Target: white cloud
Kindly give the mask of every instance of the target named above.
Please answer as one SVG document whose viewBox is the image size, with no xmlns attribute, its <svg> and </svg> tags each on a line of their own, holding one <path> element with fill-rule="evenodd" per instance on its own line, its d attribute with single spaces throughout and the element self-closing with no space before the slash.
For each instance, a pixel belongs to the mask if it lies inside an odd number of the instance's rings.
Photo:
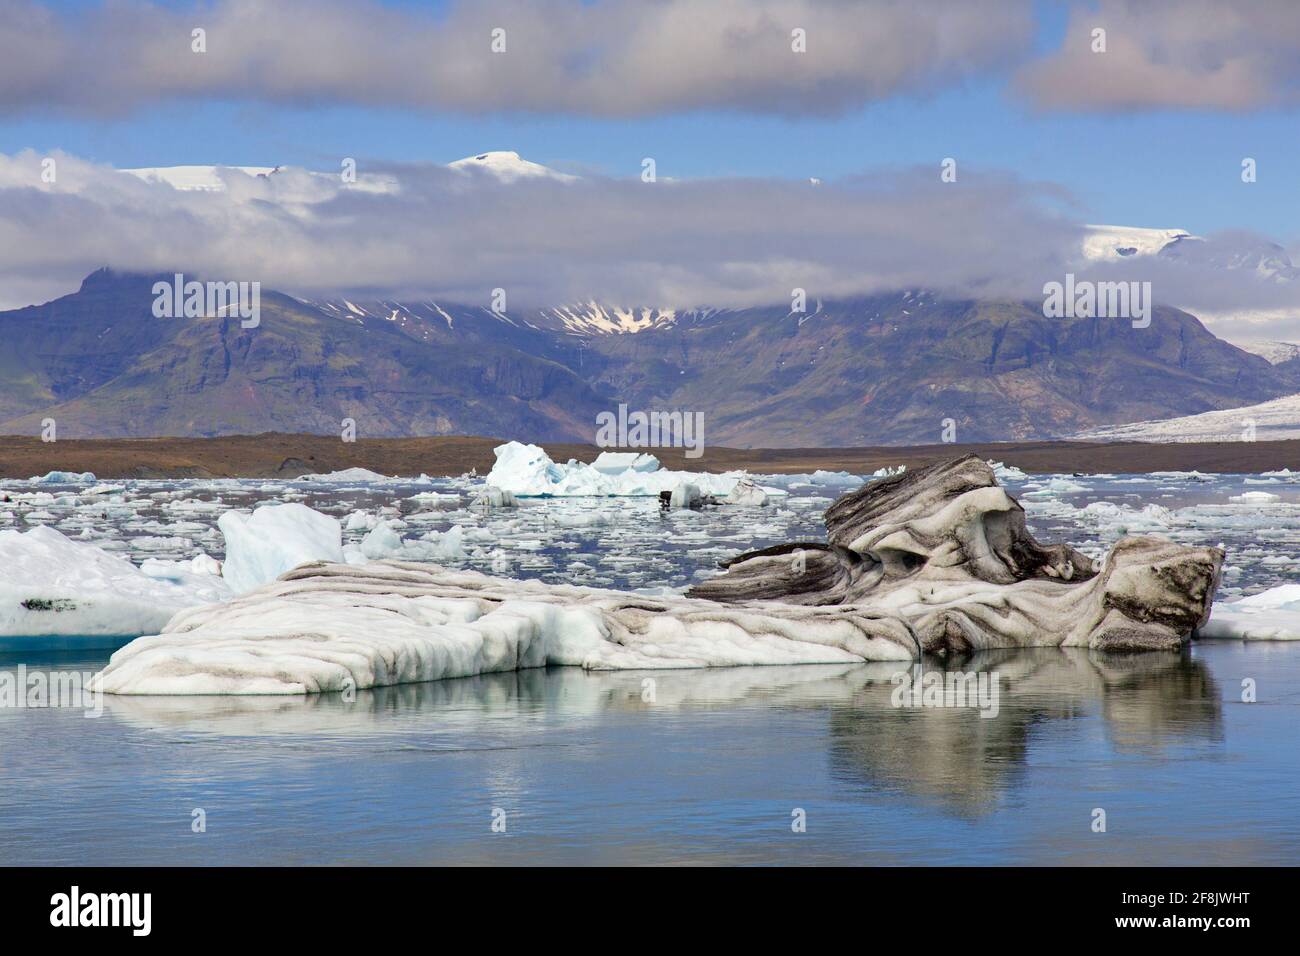
<svg viewBox="0 0 1300 956">
<path fill-rule="evenodd" d="M 1300 104 L 1300 5 L 1293 0 L 1101 0 L 1099 4 L 1074 5 L 1060 50 L 1021 69 L 1015 86 L 1036 105 L 1045 109 L 1095 111 L 1198 108 L 1238 111 Z M 1093 52 L 1093 30 L 1105 29 L 1105 52 Z"/>
<path fill-rule="evenodd" d="M 795 286 L 826 299 L 890 289 L 917 288 L 991 294 L 1033 288 L 1024 278 L 1054 272 L 1065 251 L 1078 247 L 1080 232 L 1046 209 L 1056 192 L 1005 177 L 964 173 L 961 184 L 940 182 L 939 168 L 881 173 L 862 179 L 812 185 L 803 181 L 732 179 L 650 183 L 594 177 L 570 181 L 541 178 L 503 182 L 489 173 L 470 173 L 434 166 L 361 168 L 359 184 L 346 187 L 338 176 L 287 169 L 268 178 L 224 170 L 225 191 L 184 191 L 65 155 L 56 155 L 57 182 L 41 183 L 41 157 L 29 151 L 0 159 L 0 242 L 9 252 L 0 264 L 0 279 L 47 283 L 51 292 L 62 292 L 99 266 L 145 272 L 179 270 L 215 278 L 256 279 L 289 292 L 418 295 L 470 303 L 486 301 L 492 288 L 507 288 L 511 302 L 550 305 L 589 299 L 637 304 L 740 306 L 788 301 Z M 398 192 L 372 187 L 397 182 Z"/>
<path fill-rule="evenodd" d="M 900 93 L 926 92 L 999 67 L 1027 51 L 1034 30 L 1028 0 L 653 0 L 547 0 L 456 0 L 442 15 L 365 0 L 223 0 L 189 9 L 123 2 L 63 17 L 27 0 L 0 0 L 0 110 L 28 113 L 58 109 L 106 116 L 176 99 L 221 98 L 293 105 L 358 104 L 473 113 L 491 111 L 557 113 L 616 117 L 716 108 L 792 115 L 836 113 Z M 206 30 L 206 53 L 191 52 L 191 30 Z M 505 53 L 493 53 L 489 44 L 494 28 L 505 29 Z M 798 27 L 806 32 L 806 53 L 793 53 L 791 32 Z"/>
</svg>

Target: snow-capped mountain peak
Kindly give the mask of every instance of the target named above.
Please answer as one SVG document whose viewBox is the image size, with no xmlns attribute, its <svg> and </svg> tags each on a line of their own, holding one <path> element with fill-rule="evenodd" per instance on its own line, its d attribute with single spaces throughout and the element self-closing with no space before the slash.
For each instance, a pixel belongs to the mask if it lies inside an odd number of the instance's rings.
<svg viewBox="0 0 1300 956">
<path fill-rule="evenodd" d="M 546 178 L 564 181 L 570 181 L 576 178 L 522 158 L 516 151 L 490 151 L 455 161 L 449 164 L 450 168 L 460 170 L 483 170 L 489 172 L 505 182 L 509 182 L 524 178 Z"/>
<path fill-rule="evenodd" d="M 1196 238 L 1183 229 L 1163 229 L 1110 225 L 1098 225 L 1090 224 L 1085 226 L 1087 233 L 1084 240 L 1083 251 L 1085 258 L 1092 261 L 1115 260 L 1132 256 L 1156 255 L 1170 244 L 1185 239 Z"/>
<path fill-rule="evenodd" d="M 255 177 L 269 177 L 286 167 L 201 165 L 180 165 L 182 166 L 130 168 L 119 170 L 146 182 L 166 184 L 179 191 L 221 192 L 226 190 L 225 171 L 233 170 Z M 448 163 L 448 168 L 464 172 L 482 170 L 507 183 L 523 179 L 549 179 L 559 181 L 571 181 L 577 178 L 523 158 L 515 151 L 490 151 Z M 400 185 L 389 177 L 372 177 L 358 181 L 358 187 L 369 191 L 396 192 Z M 337 180 L 337 173 L 309 172 L 309 176 Z"/>
</svg>

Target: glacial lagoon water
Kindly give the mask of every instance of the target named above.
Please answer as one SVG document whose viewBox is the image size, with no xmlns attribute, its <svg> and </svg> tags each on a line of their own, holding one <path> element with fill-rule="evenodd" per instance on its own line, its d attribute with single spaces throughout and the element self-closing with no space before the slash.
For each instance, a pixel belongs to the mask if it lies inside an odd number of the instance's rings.
<svg viewBox="0 0 1300 956">
<path fill-rule="evenodd" d="M 997 678 L 997 714 L 971 707 L 898 707 L 895 664 L 602 673 L 555 668 L 309 698 L 105 698 L 98 717 L 76 708 L 0 708 L 0 864 L 396 863 L 1293 864 L 1300 859 L 1300 643 L 1205 642 L 1177 654 L 1108 655 L 1047 649 L 983 654 L 951 666 Z M 790 498 L 769 509 L 663 514 L 655 502 L 613 499 L 530 502 L 516 512 L 473 513 L 458 505 L 402 517 L 407 535 L 459 525 L 472 529 L 461 564 L 501 573 L 618 587 L 680 588 L 730 554 L 779 541 L 821 537 L 820 513 L 840 488 L 792 485 Z M 1064 538 L 1098 553 L 1125 529 L 1226 546 L 1225 597 L 1293 581 L 1300 558 L 1300 487 L 1287 476 L 1178 476 L 1037 479 L 1009 482 L 1041 540 Z M 300 500 L 336 514 L 371 513 L 430 486 L 309 487 L 279 483 L 137 483 L 96 508 L 45 500 L 7 503 L 9 527 L 29 525 L 28 515 L 135 557 L 221 556 L 216 514 L 262 500 Z M 108 659 L 105 651 L 0 654 L 0 672 L 92 672 Z M 1267 501 L 1231 500 L 1261 489 L 1277 497 Z M 466 489 L 456 481 L 431 486 L 453 495 Z"/>
</svg>

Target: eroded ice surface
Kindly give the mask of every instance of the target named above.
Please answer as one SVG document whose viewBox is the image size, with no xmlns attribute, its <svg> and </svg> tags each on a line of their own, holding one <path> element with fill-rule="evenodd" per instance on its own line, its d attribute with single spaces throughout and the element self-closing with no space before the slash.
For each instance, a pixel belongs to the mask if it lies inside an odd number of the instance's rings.
<svg viewBox="0 0 1300 956">
<path fill-rule="evenodd" d="M 760 485 L 785 491 L 762 508 L 737 506 L 664 512 L 651 497 L 521 499 L 517 508 L 471 507 L 484 478 L 388 479 L 381 483 L 262 480 L 110 481 L 53 482 L 0 481 L 0 528 L 18 532 L 46 526 L 154 573 L 187 574 L 194 559 L 223 560 L 226 545 L 216 522 L 228 511 L 250 512 L 257 504 L 298 502 L 341 521 L 344 554 L 438 562 L 452 569 L 471 569 L 502 576 L 596 587 L 680 593 L 693 582 L 717 573 L 717 561 L 789 540 L 824 540 L 823 512 L 835 497 L 865 479 L 848 473 L 822 472 L 799 476 L 754 475 Z M 1226 636 L 1262 637 L 1263 612 L 1230 608 L 1237 599 L 1300 581 L 1300 474 L 1281 471 L 1250 475 L 1165 474 L 1021 477 L 999 468 L 999 478 L 1027 509 L 1030 529 L 1042 540 L 1066 540 L 1094 558 L 1125 534 L 1157 534 L 1185 544 L 1220 545 L 1228 553 L 1210 633 Z M 1267 613 L 1283 622 L 1269 627 L 1280 638 L 1296 610 L 1279 600 Z M 26 624 L 33 634 L 66 633 L 73 618 Z M 1277 500 L 1232 500 L 1253 492 L 1266 492 Z M 139 622 L 131 633 L 156 632 L 162 624 Z M 44 583 L 54 583 L 61 571 L 53 568 Z"/>
</svg>

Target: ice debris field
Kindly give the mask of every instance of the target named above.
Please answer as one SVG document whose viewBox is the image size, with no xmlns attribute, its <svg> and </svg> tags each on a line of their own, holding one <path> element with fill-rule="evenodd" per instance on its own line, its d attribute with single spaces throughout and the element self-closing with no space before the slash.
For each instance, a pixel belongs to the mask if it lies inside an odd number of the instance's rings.
<svg viewBox="0 0 1300 956">
<path fill-rule="evenodd" d="M 800 475 L 715 474 L 668 471 L 650 455 L 606 454 L 592 464 L 554 462 L 538 447 L 511 442 L 497 449 L 497 464 L 487 476 L 391 478 L 360 469 L 288 480 L 99 481 L 91 474 L 52 473 L 25 481 L 0 481 L 0 652 L 56 648 L 117 648 L 140 636 L 159 634 L 177 617 L 203 625 L 210 654 L 214 627 L 204 609 L 226 608 L 306 561 L 329 561 L 345 567 L 383 560 L 491 574 L 508 594 L 511 578 L 640 594 L 648 600 L 672 601 L 691 585 L 718 573 L 718 561 L 781 542 L 825 540 L 822 512 L 841 494 L 882 476 L 828 472 Z M 1227 555 L 1213 613 L 1200 637 L 1276 640 L 1300 639 L 1300 473 L 1031 476 L 997 465 L 998 479 L 1027 511 L 1030 529 L 1042 540 L 1067 541 L 1096 559 L 1125 534 L 1157 535 L 1183 544 L 1221 546 Z M 518 586 L 519 613 L 542 639 L 516 659 L 455 660 L 455 645 L 429 651 L 405 680 L 551 662 L 617 667 L 656 667 L 653 647 L 622 656 L 578 614 L 529 601 L 529 587 Z M 701 647 L 700 631 L 683 658 L 690 664 L 837 662 L 861 659 L 842 646 L 760 635 L 735 648 L 725 636 Z M 448 635 L 474 624 L 469 602 L 429 603 L 425 610 Z M 275 612 L 301 622 L 330 618 L 330 603 L 291 602 Z M 380 616 L 366 624 L 393 637 L 408 623 Z M 186 693 L 222 693 L 227 689 L 198 681 Z M 303 680 L 267 692 L 323 689 Z M 114 656 L 133 657 L 154 638 L 148 637 Z M 249 617 L 222 615 L 226 629 Z M 119 692 L 150 693 L 125 681 Z"/>
</svg>

